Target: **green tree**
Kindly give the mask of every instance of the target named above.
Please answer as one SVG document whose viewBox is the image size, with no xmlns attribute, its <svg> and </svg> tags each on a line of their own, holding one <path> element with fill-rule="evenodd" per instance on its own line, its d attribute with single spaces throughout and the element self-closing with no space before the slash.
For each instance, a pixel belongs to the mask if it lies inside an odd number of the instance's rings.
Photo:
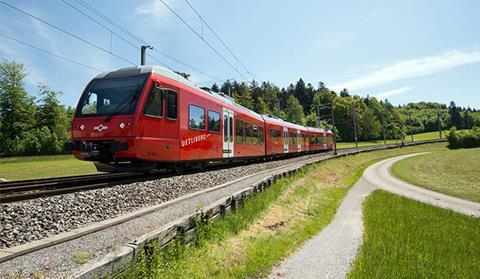
<svg viewBox="0 0 480 279">
<path fill-rule="evenodd" d="M 24 65 L 14 62 L 3 61 L 0 65 L 0 150 L 0 154 L 11 155 L 18 153 L 18 143 L 21 138 L 22 133 L 30 130 L 35 124 L 35 109 L 34 98 L 28 95 L 24 88 L 24 79 L 26 76 Z"/>
<path fill-rule="evenodd" d="M 250 89 L 246 83 L 241 83 L 243 84 L 240 84 L 239 88 L 234 90 L 233 93 L 233 97 L 237 103 L 249 109 L 253 109 L 254 107 L 254 101 L 251 95 Z"/>
<path fill-rule="evenodd" d="M 287 121 L 293 122 L 294 123 L 303 125 L 305 121 L 304 118 L 303 108 L 298 99 L 294 96 L 293 95 L 289 95 L 287 99 L 286 105 L 285 112 L 287 116 Z"/>
<path fill-rule="evenodd" d="M 39 87 L 40 93 L 41 98 L 39 108 L 37 114 L 37 127 L 47 127 L 51 133 L 55 134 L 57 142 L 50 143 L 56 145 L 56 153 L 60 153 L 63 147 L 63 143 L 68 139 L 69 124 L 68 119 L 67 112 L 65 108 L 57 98 L 63 93 L 52 90 L 46 85 L 41 84 L 37 86 Z"/>
<path fill-rule="evenodd" d="M 366 140 L 379 139 L 382 132 L 382 127 L 381 123 L 378 119 L 373 110 L 367 107 L 363 112 L 361 116 L 360 126 L 362 127 L 361 139 Z"/>
</svg>

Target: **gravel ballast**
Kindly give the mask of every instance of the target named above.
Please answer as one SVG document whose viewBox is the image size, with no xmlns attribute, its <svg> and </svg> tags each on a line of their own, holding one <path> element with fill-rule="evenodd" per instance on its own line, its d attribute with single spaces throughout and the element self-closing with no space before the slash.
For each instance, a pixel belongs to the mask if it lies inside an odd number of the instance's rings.
<svg viewBox="0 0 480 279">
<path fill-rule="evenodd" d="M 4 204 L 0 204 L 0 249 L 8 248 L 21 244 L 41 239 L 90 224 L 108 219 L 146 207 L 161 203 L 184 195 L 231 181 L 254 173 L 310 158 L 314 156 L 326 156 L 322 155 L 311 155 L 288 159 L 248 165 L 164 178 L 150 181 L 119 185 L 108 188 L 99 189 L 31 200 Z"/>
</svg>

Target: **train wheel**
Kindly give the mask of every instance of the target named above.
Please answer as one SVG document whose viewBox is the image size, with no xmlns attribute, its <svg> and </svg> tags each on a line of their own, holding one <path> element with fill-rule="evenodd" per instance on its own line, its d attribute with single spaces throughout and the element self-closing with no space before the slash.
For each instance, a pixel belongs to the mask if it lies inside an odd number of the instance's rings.
<svg viewBox="0 0 480 279">
<path fill-rule="evenodd" d="M 185 173 L 186 168 L 185 164 L 177 163 L 178 164 L 174 164 L 173 169 L 177 174 L 181 174 Z"/>
</svg>

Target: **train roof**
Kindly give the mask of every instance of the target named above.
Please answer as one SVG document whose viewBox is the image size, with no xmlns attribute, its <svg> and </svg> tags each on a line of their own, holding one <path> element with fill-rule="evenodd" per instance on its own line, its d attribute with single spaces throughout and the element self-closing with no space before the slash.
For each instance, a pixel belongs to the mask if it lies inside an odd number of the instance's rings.
<svg viewBox="0 0 480 279">
<path fill-rule="evenodd" d="M 262 115 L 265 120 L 271 123 L 274 123 L 279 125 L 288 126 L 292 128 L 300 129 L 302 130 L 306 130 L 306 127 L 305 127 L 301 125 L 289 122 L 275 116 L 269 115 Z"/>
<path fill-rule="evenodd" d="M 107 72 L 100 73 L 93 79 L 105 78 L 109 78 L 124 77 L 144 74 L 148 74 L 152 73 L 160 75 L 188 86 L 192 88 L 226 103 L 255 116 L 259 119 L 263 118 L 261 115 L 255 112 L 236 103 L 234 99 L 224 94 L 205 90 L 201 88 L 195 83 L 187 79 L 181 75 L 167 68 L 161 66 L 155 65 L 145 65 L 143 66 L 129 67 Z"/>
</svg>

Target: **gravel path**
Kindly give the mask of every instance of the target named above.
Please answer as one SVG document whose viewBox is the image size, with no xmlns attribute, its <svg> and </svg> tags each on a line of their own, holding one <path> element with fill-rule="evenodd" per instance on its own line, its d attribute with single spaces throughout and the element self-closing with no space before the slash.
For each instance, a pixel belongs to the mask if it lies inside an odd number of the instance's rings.
<svg viewBox="0 0 480 279">
<path fill-rule="evenodd" d="M 105 188 L 12 203 L 0 204 L 0 250 L 65 232 L 93 223 L 113 218 L 126 213 L 174 199 L 187 194 L 218 185 L 252 174 L 265 170 L 315 157 L 323 157 L 328 155 L 324 153 L 262 163 L 246 165 L 236 167 L 178 176 L 149 181 L 114 186 L 109 188 Z"/>
<path fill-rule="evenodd" d="M 451 210 L 463 214 L 479 218 L 480 216 L 480 203 L 470 201 L 433 191 L 413 185 L 398 179 L 392 176 L 389 170 L 394 163 L 400 160 L 410 157 L 422 154 L 424 153 L 418 153 L 416 154 L 411 154 L 388 159 L 373 165 L 365 171 L 363 177 L 371 184 L 386 191 L 435 206 Z"/>
<path fill-rule="evenodd" d="M 307 242 L 302 249 L 298 251 L 279 266 L 273 270 L 269 278 L 303 278 L 307 279 L 312 278 L 345 278 L 349 268 L 363 242 L 363 225 L 362 202 L 375 188 L 361 179 L 349 192 L 339 208 L 333 221 L 318 234 Z"/>
<path fill-rule="evenodd" d="M 480 203 L 472 202 L 424 189 L 394 178 L 389 171 L 390 167 L 397 161 L 423 153 L 416 153 L 388 159 L 375 164 L 366 169 L 362 177 L 349 192 L 339 208 L 334 220 L 316 236 L 310 240 L 298 251 L 272 271 L 269 278 L 346 278 L 348 271 L 362 244 L 364 228 L 363 224 L 362 201 L 374 190 L 380 188 L 402 196 L 475 217 L 480 217 Z"/>
</svg>

